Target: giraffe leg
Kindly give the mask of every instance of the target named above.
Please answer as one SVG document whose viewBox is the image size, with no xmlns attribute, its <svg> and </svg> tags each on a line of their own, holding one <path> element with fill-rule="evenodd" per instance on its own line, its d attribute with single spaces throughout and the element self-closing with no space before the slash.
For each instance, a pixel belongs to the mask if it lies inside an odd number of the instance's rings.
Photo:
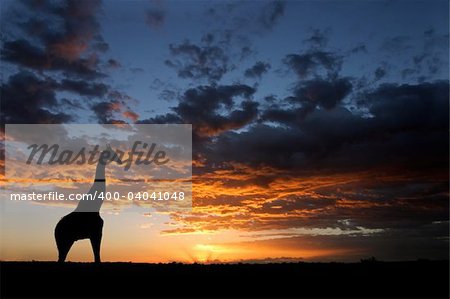
<svg viewBox="0 0 450 299">
<path fill-rule="evenodd" d="M 101 262 L 100 255 L 100 250 L 102 234 L 101 233 L 95 235 L 90 238 L 91 243 L 94 255 L 94 257 L 95 263 L 99 263 Z"/>
<path fill-rule="evenodd" d="M 73 240 L 57 240 L 57 244 L 59 255 L 58 262 L 62 263 L 63 262 L 64 262 L 66 258 L 68 253 L 74 242 Z"/>
</svg>

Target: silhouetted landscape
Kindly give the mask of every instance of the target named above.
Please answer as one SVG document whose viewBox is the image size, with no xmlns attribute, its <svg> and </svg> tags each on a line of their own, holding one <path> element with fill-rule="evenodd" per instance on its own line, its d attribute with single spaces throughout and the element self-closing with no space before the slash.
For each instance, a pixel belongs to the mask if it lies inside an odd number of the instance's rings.
<svg viewBox="0 0 450 299">
<path fill-rule="evenodd" d="M 178 263 L 162 264 L 122 263 L 70 263 L 60 264 L 53 262 L 1 262 L 1 298 L 33 297 L 38 298 L 49 297 L 53 298 L 86 297 L 222 297 L 398 297 L 438 297 L 443 298 L 449 296 L 449 261 L 380 262 L 368 260 L 360 263 L 302 263 L 252 264 L 182 264 Z"/>
</svg>

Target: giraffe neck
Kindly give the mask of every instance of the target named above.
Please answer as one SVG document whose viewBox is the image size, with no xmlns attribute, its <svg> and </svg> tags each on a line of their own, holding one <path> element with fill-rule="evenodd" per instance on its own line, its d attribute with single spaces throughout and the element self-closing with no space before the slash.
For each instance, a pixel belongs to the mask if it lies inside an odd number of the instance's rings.
<svg viewBox="0 0 450 299">
<path fill-rule="evenodd" d="M 97 165 L 95 175 L 94 182 L 105 182 L 105 164 L 99 161 Z"/>
<path fill-rule="evenodd" d="M 103 196 L 106 189 L 105 174 L 105 168 L 106 164 L 99 161 L 97 165 L 93 184 L 87 193 L 92 195 L 96 194 L 100 195 L 103 191 Z M 94 212 L 99 213 L 103 200 L 98 197 L 94 197 L 93 200 L 83 200 L 79 201 L 75 212 Z"/>
</svg>

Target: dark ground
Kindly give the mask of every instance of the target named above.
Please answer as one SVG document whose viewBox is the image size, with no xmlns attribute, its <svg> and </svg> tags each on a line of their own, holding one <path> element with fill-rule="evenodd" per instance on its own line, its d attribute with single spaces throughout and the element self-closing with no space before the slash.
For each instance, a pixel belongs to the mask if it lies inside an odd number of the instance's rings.
<svg viewBox="0 0 450 299">
<path fill-rule="evenodd" d="M 55 298 L 74 297 L 197 297 L 357 297 L 406 297 L 410 298 L 425 297 L 449 298 L 449 261 L 416 261 L 412 262 L 323 263 L 248 264 L 216 265 L 105 263 L 99 265 L 88 263 L 73 263 L 59 264 L 51 262 L 0 262 L 1 283 L 1 297 L 51 297 Z"/>
</svg>

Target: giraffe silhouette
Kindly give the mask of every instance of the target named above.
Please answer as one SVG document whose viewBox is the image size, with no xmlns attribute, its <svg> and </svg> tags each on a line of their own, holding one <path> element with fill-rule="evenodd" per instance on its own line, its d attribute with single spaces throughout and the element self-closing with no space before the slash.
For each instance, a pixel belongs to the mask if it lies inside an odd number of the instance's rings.
<svg viewBox="0 0 450 299">
<path fill-rule="evenodd" d="M 64 262 L 70 249 L 75 241 L 83 239 L 90 239 L 94 255 L 94 260 L 97 264 L 101 262 L 100 253 L 100 248 L 102 236 L 103 224 L 103 220 L 100 215 L 100 210 L 103 200 L 98 196 L 102 191 L 105 195 L 106 188 L 105 169 L 106 165 L 112 162 L 122 163 L 119 157 L 111 147 L 107 144 L 107 148 L 101 152 L 99 160 L 96 167 L 94 182 L 92 186 L 87 193 L 91 195 L 94 200 L 80 200 L 76 209 L 72 212 L 62 218 L 57 224 L 55 230 L 55 239 L 59 255 L 58 262 Z M 93 195 L 97 194 L 97 198 Z"/>
</svg>

